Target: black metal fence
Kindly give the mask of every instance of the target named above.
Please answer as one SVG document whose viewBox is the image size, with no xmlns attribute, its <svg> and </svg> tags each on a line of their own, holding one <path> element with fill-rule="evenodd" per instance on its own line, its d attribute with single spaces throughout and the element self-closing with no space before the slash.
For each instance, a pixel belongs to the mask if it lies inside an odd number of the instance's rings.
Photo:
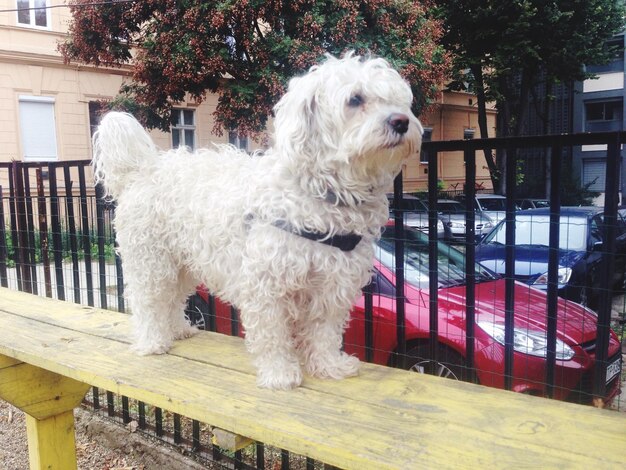
<svg viewBox="0 0 626 470">
<path fill-rule="evenodd" d="M 373 280 L 356 306 L 345 340 L 345 349 L 364 360 L 457 378 L 497 387 L 585 403 L 599 402 L 616 392 L 621 377 L 613 371 L 622 351 L 615 353 L 615 341 L 624 341 L 623 285 L 615 290 L 608 285 L 620 255 L 616 241 L 619 236 L 618 189 L 621 159 L 620 147 L 626 140 L 626 132 L 604 134 L 432 142 L 423 145 L 429 159 L 428 236 L 417 235 L 405 226 L 402 180 L 396 178 L 388 238 L 382 241 L 393 255 L 391 264 L 379 261 Z M 37 294 L 99 307 L 125 311 L 122 265 L 116 253 L 112 223 L 114 209 L 93 186 L 90 164 L 86 161 L 31 163 L 0 163 L 0 285 Z M 574 346 L 584 349 L 586 371 L 566 385 L 567 361 L 559 352 L 563 325 L 576 310 L 559 300 L 559 256 L 560 186 L 562 162 L 574 145 L 607 145 L 607 163 L 601 249 L 597 249 L 601 288 L 595 307 L 597 319 L 586 325 L 585 341 Z M 543 302 L 544 336 L 534 340 L 545 342 L 544 356 L 520 353 L 519 320 L 527 314 L 520 310 L 520 294 L 529 295 L 516 284 L 515 263 L 516 172 L 518 151 L 528 148 L 544 149 L 551 168 L 549 260 L 545 295 L 531 297 L 535 304 Z M 125 423 L 135 422 L 138 428 L 164 440 L 191 450 L 201 459 L 223 462 L 235 468 L 263 468 L 280 464 L 282 468 L 316 468 L 320 464 L 278 449 L 268 449 L 261 443 L 233 454 L 223 451 L 211 443 L 209 426 L 96 388 L 86 397 L 90 405 Z M 484 151 L 505 151 L 506 213 L 505 275 L 490 279 L 498 295 L 487 292 L 475 264 L 476 214 L 474 208 L 476 155 Z M 438 238 L 438 160 L 442 152 L 463 152 L 465 157 L 465 241 L 452 250 Z M 189 299 L 187 316 L 204 329 L 242 336 L 237 310 L 202 291 Z M 484 311 L 501 311 L 502 334 L 496 338 L 495 327 L 485 341 Z M 463 273 L 462 284 L 447 290 L 439 281 L 448 274 L 442 265 Z M 411 277 L 410 263 L 426 266 L 428 282 L 421 285 Z M 540 367 L 539 375 L 525 376 L 524 370 Z M 485 357 L 493 364 L 492 370 L 485 370 Z M 426 246 L 423 258 L 414 250 Z M 539 387 L 521 385 L 538 381 Z M 618 397 L 613 400 L 614 406 L 622 405 Z M 490 294 L 494 304 L 486 304 Z"/>
</svg>

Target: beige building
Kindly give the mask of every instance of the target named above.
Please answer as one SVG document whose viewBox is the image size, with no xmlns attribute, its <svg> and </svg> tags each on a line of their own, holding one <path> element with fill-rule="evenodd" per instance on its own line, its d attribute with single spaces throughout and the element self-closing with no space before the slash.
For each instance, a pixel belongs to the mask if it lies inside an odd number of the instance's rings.
<svg viewBox="0 0 626 470">
<path fill-rule="evenodd" d="M 437 102 L 430 111 L 419 117 L 425 129 L 425 139 L 429 138 L 434 141 L 451 140 L 462 140 L 467 133 L 473 134 L 475 138 L 479 138 L 478 116 L 475 96 L 471 93 L 443 91 L 440 95 Z M 438 157 L 437 174 L 443 190 L 462 190 L 465 179 L 465 169 L 462 152 L 441 152 Z M 428 161 L 412 161 L 407 164 L 404 173 L 404 189 L 408 192 L 426 190 L 428 177 Z M 478 188 L 488 189 L 492 188 L 489 172 L 482 152 L 477 152 L 476 157 L 476 184 Z M 495 109 L 489 108 L 487 118 L 490 137 L 495 136 L 495 125 L 496 119 Z"/>
<path fill-rule="evenodd" d="M 70 13 L 60 0 L 0 0 L 0 161 L 53 161 L 91 159 L 91 135 L 96 118 L 99 101 L 112 99 L 128 76 L 129 69 L 98 68 L 74 63 L 66 65 L 57 49 L 58 43 L 66 34 Z M 198 106 L 194 102 L 182 103 L 177 108 L 176 123 L 171 133 L 151 132 L 158 146 L 168 148 L 181 144 L 197 147 L 207 146 L 211 141 L 226 142 L 229 136 L 218 137 L 211 134 L 216 98 L 210 95 L 207 101 Z M 469 94 L 444 92 L 433 111 L 420 118 L 434 140 L 461 139 L 466 129 L 477 129 L 476 109 Z M 461 154 L 442 154 L 438 171 L 445 189 L 462 186 L 465 173 Z M 428 176 L 426 163 L 412 160 L 405 168 L 406 191 L 425 189 Z M 488 175 L 482 157 L 478 155 L 477 172 L 478 180 L 488 184 Z M 490 124 L 493 128 L 494 116 L 490 115 Z M 32 9 L 17 11 L 18 7 Z M 35 9 L 42 6 L 50 8 Z"/>
<path fill-rule="evenodd" d="M 61 0 L 0 0 L 0 160 L 47 161 L 85 159 L 91 158 L 91 133 L 99 101 L 112 99 L 128 76 L 128 69 L 108 69 L 76 64 L 66 65 L 57 49 L 58 42 L 64 38 L 70 18 L 69 8 L 63 7 L 43 10 L 13 11 L 19 6 L 58 6 Z M 217 137 L 210 134 L 213 124 L 211 116 L 215 108 L 215 98 L 209 97 L 208 101 L 199 106 L 192 102 L 178 105 L 178 124 L 172 133 L 152 132 L 154 139 L 161 148 L 169 148 L 177 142 L 196 147 L 208 145 L 210 141 L 227 141 L 229 136 Z"/>
</svg>

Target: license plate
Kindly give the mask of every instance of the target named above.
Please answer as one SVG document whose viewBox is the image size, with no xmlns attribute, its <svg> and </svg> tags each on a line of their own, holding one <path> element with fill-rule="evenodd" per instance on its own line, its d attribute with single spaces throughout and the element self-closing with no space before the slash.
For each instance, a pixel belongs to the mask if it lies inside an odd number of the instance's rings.
<svg viewBox="0 0 626 470">
<path fill-rule="evenodd" d="M 621 357 L 616 360 L 607 366 L 606 376 L 606 380 L 607 384 L 610 381 L 617 375 L 621 372 Z"/>
</svg>

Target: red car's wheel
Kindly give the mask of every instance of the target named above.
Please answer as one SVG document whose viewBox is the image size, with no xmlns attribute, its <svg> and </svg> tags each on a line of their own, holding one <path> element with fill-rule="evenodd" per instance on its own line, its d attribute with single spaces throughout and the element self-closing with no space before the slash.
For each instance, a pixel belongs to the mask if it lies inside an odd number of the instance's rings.
<svg viewBox="0 0 626 470">
<path fill-rule="evenodd" d="M 407 370 L 413 371 L 419 373 L 426 373 L 437 376 L 457 380 L 463 380 L 465 374 L 464 363 L 464 358 L 458 353 L 442 345 L 439 346 L 438 357 L 436 361 L 430 357 L 430 347 L 427 343 L 411 349 L 407 353 L 406 366 Z"/>
</svg>

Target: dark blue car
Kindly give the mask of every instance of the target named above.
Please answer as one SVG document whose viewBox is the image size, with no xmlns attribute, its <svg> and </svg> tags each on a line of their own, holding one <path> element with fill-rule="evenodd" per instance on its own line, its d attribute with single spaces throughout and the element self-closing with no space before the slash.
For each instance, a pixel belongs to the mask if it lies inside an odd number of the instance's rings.
<svg viewBox="0 0 626 470">
<path fill-rule="evenodd" d="M 601 285 L 600 265 L 604 249 L 603 232 L 603 209 L 596 207 L 561 207 L 560 226 L 558 280 L 558 288 L 560 296 L 593 308 L 597 307 L 598 293 L 603 289 L 623 286 L 626 266 L 626 223 L 618 212 L 615 266 L 610 286 Z M 520 211 L 515 214 L 515 279 L 541 289 L 547 289 L 549 246 L 550 208 Z M 485 238 L 476 248 L 476 261 L 497 273 L 505 274 L 505 225 L 503 220 Z"/>
</svg>

